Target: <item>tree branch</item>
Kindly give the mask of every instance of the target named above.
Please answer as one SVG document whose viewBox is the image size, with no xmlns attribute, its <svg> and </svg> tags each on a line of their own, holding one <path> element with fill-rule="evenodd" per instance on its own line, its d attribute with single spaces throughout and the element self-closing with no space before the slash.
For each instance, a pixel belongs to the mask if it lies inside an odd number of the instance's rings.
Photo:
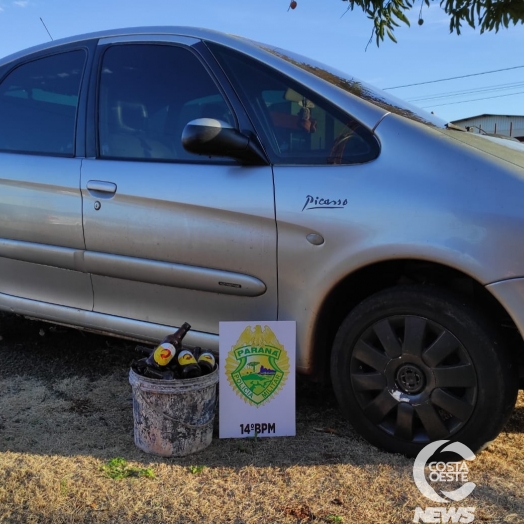
<svg viewBox="0 0 524 524">
<path fill-rule="evenodd" d="M 479 29 L 481 33 L 488 31 L 497 31 L 501 28 L 524 23 L 524 1 L 518 0 L 421 0 L 423 4 L 439 3 L 440 6 L 450 18 L 450 31 L 460 34 L 463 23 L 467 23 L 470 27 Z M 414 6 L 414 0 L 341 0 L 348 3 L 348 10 L 352 10 L 356 7 L 360 8 L 373 23 L 373 34 L 376 40 L 377 46 L 383 41 L 385 36 L 396 42 L 394 34 L 395 27 L 399 27 L 400 23 L 411 25 L 406 15 Z M 419 15 L 419 25 L 421 20 L 422 6 Z"/>
</svg>

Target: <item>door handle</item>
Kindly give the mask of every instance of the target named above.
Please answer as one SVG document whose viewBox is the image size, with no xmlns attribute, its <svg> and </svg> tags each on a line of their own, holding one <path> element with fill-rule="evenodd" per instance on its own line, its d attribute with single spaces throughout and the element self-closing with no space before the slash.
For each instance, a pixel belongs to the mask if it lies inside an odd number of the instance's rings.
<svg viewBox="0 0 524 524">
<path fill-rule="evenodd" d="M 117 185 L 115 183 L 103 181 L 93 180 L 89 180 L 86 186 L 88 191 L 92 193 L 95 197 L 109 197 L 115 194 L 117 189 Z"/>
</svg>

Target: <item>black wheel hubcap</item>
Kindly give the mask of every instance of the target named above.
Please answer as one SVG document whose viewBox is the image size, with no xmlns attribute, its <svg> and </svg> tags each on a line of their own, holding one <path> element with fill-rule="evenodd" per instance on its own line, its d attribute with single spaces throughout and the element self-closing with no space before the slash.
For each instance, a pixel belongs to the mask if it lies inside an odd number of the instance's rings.
<svg viewBox="0 0 524 524">
<path fill-rule="evenodd" d="M 412 315 L 398 315 L 379 320 L 361 334 L 354 347 L 351 359 L 350 370 L 351 385 L 356 398 L 367 419 L 387 433 L 402 440 L 418 444 L 446 438 L 460 430 L 471 416 L 477 399 L 477 376 L 468 351 L 452 333 L 441 325 L 429 319 Z"/>
<path fill-rule="evenodd" d="M 399 368 L 396 375 L 396 382 L 400 390 L 412 395 L 420 392 L 424 388 L 425 382 L 424 373 L 416 365 L 406 364 Z"/>
</svg>

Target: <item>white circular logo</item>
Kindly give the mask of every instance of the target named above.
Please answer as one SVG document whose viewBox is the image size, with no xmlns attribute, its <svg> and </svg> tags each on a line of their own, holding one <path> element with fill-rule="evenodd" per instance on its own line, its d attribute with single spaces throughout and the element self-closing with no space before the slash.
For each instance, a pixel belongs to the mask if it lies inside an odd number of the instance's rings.
<svg viewBox="0 0 524 524">
<path fill-rule="evenodd" d="M 474 482 L 467 482 L 468 466 L 463 462 L 431 462 L 429 465 L 430 474 L 429 479 L 434 482 L 439 481 L 462 481 L 466 482 L 459 488 L 453 491 L 447 491 L 441 490 L 441 492 L 446 498 L 440 496 L 430 484 L 426 478 L 426 465 L 428 460 L 438 449 L 450 440 L 439 440 L 429 444 L 422 449 L 417 456 L 413 468 L 413 476 L 415 484 L 421 493 L 427 498 L 435 502 L 448 504 L 449 500 L 456 501 L 460 501 L 469 496 L 476 486 Z M 475 459 L 475 455 L 468 447 L 461 443 L 457 442 L 453 442 L 440 450 L 440 453 L 446 452 L 453 452 L 457 454 L 467 461 L 471 461 Z"/>
</svg>

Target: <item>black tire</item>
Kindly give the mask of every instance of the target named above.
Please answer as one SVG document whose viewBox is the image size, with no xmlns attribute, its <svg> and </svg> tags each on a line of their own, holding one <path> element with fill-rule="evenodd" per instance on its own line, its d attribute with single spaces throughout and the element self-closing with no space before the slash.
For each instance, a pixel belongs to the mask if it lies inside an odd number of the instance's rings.
<svg viewBox="0 0 524 524">
<path fill-rule="evenodd" d="M 510 415 L 515 403 L 518 390 L 517 369 L 489 320 L 472 307 L 448 292 L 424 286 L 404 286 L 384 290 L 366 299 L 350 312 L 340 327 L 335 339 L 331 359 L 331 377 L 335 393 L 342 410 L 357 431 L 372 444 L 391 452 L 414 456 L 429 442 L 442 439 L 462 442 L 475 452 L 479 451 L 498 435 Z"/>
</svg>

